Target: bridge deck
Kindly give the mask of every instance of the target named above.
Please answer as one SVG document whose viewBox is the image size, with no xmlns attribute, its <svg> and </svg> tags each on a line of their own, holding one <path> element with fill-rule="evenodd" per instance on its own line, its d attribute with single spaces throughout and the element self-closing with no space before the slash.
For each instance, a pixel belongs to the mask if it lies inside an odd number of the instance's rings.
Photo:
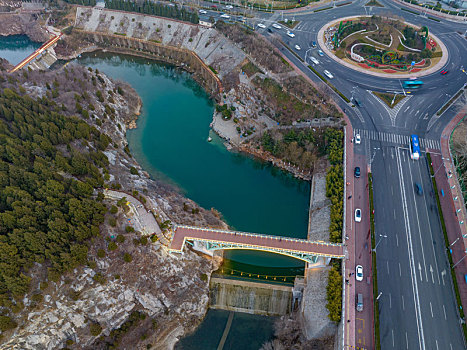
<svg viewBox="0 0 467 350">
<path fill-rule="evenodd" d="M 232 244 L 237 244 L 251 247 L 251 249 L 289 251 L 322 256 L 344 258 L 344 248 L 342 244 L 335 244 L 331 243 L 307 241 L 308 240 L 258 234 L 210 229 L 206 229 L 187 226 L 176 226 L 171 244 L 170 249 L 176 251 L 181 251 L 186 240 L 196 240 Z"/>
<path fill-rule="evenodd" d="M 11 73 L 12 73 L 22 68 L 35 58 L 40 54 L 52 46 L 61 38 L 62 34 L 61 33 L 58 35 L 54 35 L 46 42 L 40 47 L 14 67 L 10 72 Z"/>
</svg>

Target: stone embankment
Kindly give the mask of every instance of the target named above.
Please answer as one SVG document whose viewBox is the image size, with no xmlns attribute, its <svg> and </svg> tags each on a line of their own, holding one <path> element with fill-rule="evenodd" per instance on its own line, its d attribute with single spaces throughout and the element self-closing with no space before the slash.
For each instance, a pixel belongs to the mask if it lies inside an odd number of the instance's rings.
<svg viewBox="0 0 467 350">
<path fill-rule="evenodd" d="M 132 50 L 132 54 L 142 55 L 173 64 L 190 71 L 201 77 L 202 83 L 208 81 L 208 91 L 213 93 L 212 81 L 216 81 L 218 93 L 223 90 L 221 82 L 246 59 L 244 53 L 214 29 L 153 16 L 96 8 L 77 7 L 75 28 L 79 29 L 75 35 L 84 35 L 87 40 L 100 47 L 109 48 L 113 50 Z M 75 55 L 81 53 L 77 51 Z"/>
</svg>

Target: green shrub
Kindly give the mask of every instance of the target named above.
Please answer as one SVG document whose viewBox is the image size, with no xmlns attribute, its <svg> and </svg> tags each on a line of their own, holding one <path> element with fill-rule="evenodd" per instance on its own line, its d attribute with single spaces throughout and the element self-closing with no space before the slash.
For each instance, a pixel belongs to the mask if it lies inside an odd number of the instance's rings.
<svg viewBox="0 0 467 350">
<path fill-rule="evenodd" d="M 132 262 L 132 258 L 131 254 L 127 253 L 124 253 L 123 258 L 124 261 L 128 263 Z"/>
<path fill-rule="evenodd" d="M 148 240 L 147 236 L 142 236 L 140 240 L 140 243 L 143 245 L 147 245 L 148 241 Z"/>
<path fill-rule="evenodd" d="M 11 318 L 8 316 L 0 316 L 0 330 L 3 332 L 12 329 L 16 328 L 17 326 L 16 322 Z"/>
<path fill-rule="evenodd" d="M 110 209 L 110 213 L 112 214 L 116 214 L 118 211 L 118 207 L 114 205 L 112 205 Z"/>
<path fill-rule="evenodd" d="M 133 175 L 137 175 L 139 174 L 137 169 L 136 168 L 132 166 L 131 168 L 130 166 L 130 173 Z"/>
<path fill-rule="evenodd" d="M 131 226 L 126 226 L 125 231 L 128 233 L 135 232 L 134 228 Z"/>
<path fill-rule="evenodd" d="M 104 249 L 98 249 L 97 254 L 97 255 L 99 258 L 103 258 L 107 255 L 106 254 Z"/>
<path fill-rule="evenodd" d="M 109 225 L 113 227 L 116 227 L 117 223 L 116 218 L 112 217 L 111 216 L 108 220 Z"/>
<path fill-rule="evenodd" d="M 43 300 L 43 295 L 40 293 L 36 293 L 31 296 L 31 300 L 35 303 L 41 303 Z"/>
<path fill-rule="evenodd" d="M 111 241 L 108 245 L 108 249 L 111 251 L 113 251 L 117 249 L 117 245 L 116 243 L 112 241 L 112 243 Z"/>
<path fill-rule="evenodd" d="M 102 328 L 99 323 L 93 323 L 95 322 L 91 323 L 89 328 L 92 336 L 96 337 L 102 332 Z"/>
<path fill-rule="evenodd" d="M 101 284 L 105 284 L 106 283 L 106 279 L 101 273 L 97 273 L 93 276 L 93 280 Z"/>
<path fill-rule="evenodd" d="M 123 243 L 125 241 L 125 237 L 123 235 L 119 234 L 116 239 L 116 242 L 121 243 Z"/>
</svg>

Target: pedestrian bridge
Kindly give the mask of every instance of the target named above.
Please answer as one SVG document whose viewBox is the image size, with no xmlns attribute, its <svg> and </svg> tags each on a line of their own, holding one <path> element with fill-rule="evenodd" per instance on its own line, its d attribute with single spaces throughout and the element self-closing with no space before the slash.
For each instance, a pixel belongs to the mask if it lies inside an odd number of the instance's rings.
<svg viewBox="0 0 467 350">
<path fill-rule="evenodd" d="M 263 251 L 280 254 L 292 257 L 312 264 L 317 262 L 319 257 L 336 258 L 343 259 L 345 255 L 343 244 L 328 243 L 320 241 L 310 241 L 302 239 L 242 232 L 180 225 L 175 225 L 173 229 L 172 239 L 169 248 L 170 252 L 180 252 L 182 251 L 186 241 L 193 241 L 204 242 L 207 250 L 243 249 Z"/>
<path fill-rule="evenodd" d="M 53 34 L 51 38 L 45 43 L 31 54 L 14 67 L 10 72 L 11 73 L 12 73 L 23 68 L 39 55 L 57 43 L 60 38 L 61 38 L 62 34 L 57 35 Z"/>
</svg>

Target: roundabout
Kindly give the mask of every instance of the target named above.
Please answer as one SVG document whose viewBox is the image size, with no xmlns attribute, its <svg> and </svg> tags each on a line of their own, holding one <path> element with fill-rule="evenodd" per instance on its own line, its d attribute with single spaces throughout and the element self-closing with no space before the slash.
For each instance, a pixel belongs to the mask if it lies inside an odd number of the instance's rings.
<svg viewBox="0 0 467 350">
<path fill-rule="evenodd" d="M 409 23 L 386 17 L 361 15 L 339 18 L 327 23 L 318 31 L 318 43 L 326 54 L 336 62 L 351 69 L 367 74 L 383 78 L 414 78 L 431 74 L 441 69 L 446 63 L 448 59 L 448 52 L 443 42 L 429 31 L 427 26 L 418 27 Z"/>
</svg>

